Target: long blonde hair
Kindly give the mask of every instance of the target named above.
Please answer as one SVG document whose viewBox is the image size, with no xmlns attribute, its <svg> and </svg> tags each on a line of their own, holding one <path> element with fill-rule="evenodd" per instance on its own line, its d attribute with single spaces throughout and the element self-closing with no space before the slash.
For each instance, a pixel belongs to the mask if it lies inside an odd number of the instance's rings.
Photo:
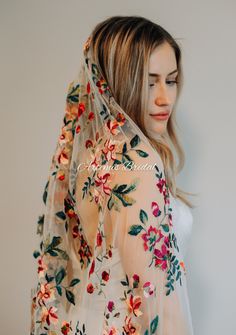
<svg viewBox="0 0 236 335">
<path fill-rule="evenodd" d="M 160 155 L 162 159 L 164 166 L 166 181 L 173 196 L 179 198 L 186 203 L 190 208 L 196 207 L 187 199 L 185 195 L 197 195 L 179 189 L 176 185 L 176 176 L 183 168 L 185 160 L 185 155 L 182 147 L 177 135 L 177 127 L 175 105 L 167 124 L 167 129 L 166 133 L 160 136 L 160 141 L 149 136 L 144 124 L 144 114 L 147 109 L 148 93 L 148 73 L 149 59 L 152 52 L 155 48 L 165 42 L 168 42 L 172 47 L 175 53 L 178 71 L 177 102 L 183 85 L 183 74 L 181 62 L 181 49 L 173 38 L 167 31 L 157 24 L 141 16 L 112 16 L 96 25 L 91 34 L 91 47 L 93 51 L 93 56 L 96 63 L 108 84 L 116 101 L 121 107 L 134 121 L 144 133 Z M 176 164 L 173 150 L 175 150 L 178 158 L 178 167 Z"/>
</svg>

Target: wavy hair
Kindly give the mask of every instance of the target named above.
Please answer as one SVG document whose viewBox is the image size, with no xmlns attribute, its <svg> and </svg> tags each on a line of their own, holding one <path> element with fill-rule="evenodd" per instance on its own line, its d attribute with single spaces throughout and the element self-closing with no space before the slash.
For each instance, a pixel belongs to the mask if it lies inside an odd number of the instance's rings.
<svg viewBox="0 0 236 335">
<path fill-rule="evenodd" d="M 109 86 L 116 101 L 120 106 L 133 120 L 139 127 L 160 155 L 164 165 L 164 170 L 166 181 L 173 196 L 179 198 L 191 208 L 195 207 L 186 197 L 186 195 L 197 195 L 182 190 L 176 186 L 176 176 L 183 168 L 185 161 L 185 154 L 177 134 L 176 110 L 176 106 L 183 84 L 183 74 L 181 60 L 181 50 L 175 39 L 163 28 L 159 25 L 141 16 L 112 16 L 97 24 L 92 31 L 91 35 L 91 46 L 94 60 Z M 149 59 L 153 50 L 164 42 L 168 42 L 173 49 L 175 54 L 178 72 L 177 93 L 176 101 L 167 124 L 166 132 L 160 136 L 158 140 L 151 137 L 148 133 L 144 123 L 144 114 L 147 109 L 148 95 L 148 75 Z M 178 162 L 177 166 L 173 152 L 176 151 Z"/>
</svg>

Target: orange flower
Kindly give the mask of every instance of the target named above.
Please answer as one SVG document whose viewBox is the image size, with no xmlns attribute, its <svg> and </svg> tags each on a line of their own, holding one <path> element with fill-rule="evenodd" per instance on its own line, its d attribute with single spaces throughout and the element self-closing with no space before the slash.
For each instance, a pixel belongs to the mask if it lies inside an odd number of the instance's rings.
<svg viewBox="0 0 236 335">
<path fill-rule="evenodd" d="M 56 314 L 57 308 L 56 308 L 53 306 L 48 309 L 44 306 L 42 306 L 41 322 L 43 323 L 46 322 L 49 326 L 51 322 L 55 324 L 58 322 L 58 316 Z"/>
<path fill-rule="evenodd" d="M 185 265 L 183 260 L 182 262 L 181 260 L 180 265 L 182 268 L 184 272 L 184 274 L 186 274 L 186 270 Z"/>
<path fill-rule="evenodd" d="M 51 288 L 49 284 L 51 283 L 44 283 L 46 284 L 41 284 L 40 291 L 38 291 L 37 296 L 39 304 L 43 303 L 44 304 L 46 300 L 49 300 L 53 298 L 54 296 L 54 289 Z"/>
<path fill-rule="evenodd" d="M 133 312 L 135 316 L 139 316 L 143 314 L 139 309 L 140 306 L 142 301 L 140 296 L 134 296 L 131 294 L 129 298 L 126 299 L 126 302 L 128 306 L 130 314 L 131 313 Z"/>
<path fill-rule="evenodd" d="M 138 329 L 139 328 L 138 330 L 137 328 L 131 321 L 131 317 L 126 316 L 125 319 L 125 326 L 123 326 L 123 328 L 125 332 L 125 334 L 129 335 L 133 334 L 131 335 L 140 335 L 139 329 L 141 328 L 139 325 Z"/>
<path fill-rule="evenodd" d="M 84 113 L 85 109 L 85 104 L 83 103 L 79 103 L 78 110 L 78 117 L 79 117 Z"/>
</svg>

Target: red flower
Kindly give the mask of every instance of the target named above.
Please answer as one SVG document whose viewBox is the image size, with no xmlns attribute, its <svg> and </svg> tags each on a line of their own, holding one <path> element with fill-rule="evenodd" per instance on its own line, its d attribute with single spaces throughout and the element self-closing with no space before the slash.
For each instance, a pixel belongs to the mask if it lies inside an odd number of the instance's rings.
<svg viewBox="0 0 236 335">
<path fill-rule="evenodd" d="M 94 119 L 95 116 L 93 112 L 90 112 L 88 116 L 88 118 L 90 121 Z"/>
<path fill-rule="evenodd" d="M 92 140 L 88 139 L 87 141 L 86 139 L 85 146 L 86 148 L 91 147 L 93 147 L 93 143 Z"/>
<path fill-rule="evenodd" d="M 108 306 L 107 307 L 110 312 L 112 312 L 114 308 L 114 302 L 113 301 L 109 301 L 108 304 Z"/>
<path fill-rule="evenodd" d="M 81 129 L 81 126 L 79 124 L 76 128 L 76 133 L 79 133 Z"/>
<path fill-rule="evenodd" d="M 163 193 L 165 185 L 166 185 L 165 182 L 165 180 L 163 179 L 159 179 L 159 182 L 156 184 L 161 194 L 162 193 Z"/>
<path fill-rule="evenodd" d="M 68 164 L 69 159 L 68 155 L 65 151 L 65 149 L 63 149 L 59 155 L 58 158 L 58 163 L 61 164 L 65 165 Z"/>
<path fill-rule="evenodd" d="M 97 246 L 101 246 L 102 242 L 102 236 L 100 232 L 97 234 Z"/>
<path fill-rule="evenodd" d="M 90 276 L 94 271 L 95 265 L 95 261 L 93 260 L 89 273 L 89 278 Z"/>
<path fill-rule="evenodd" d="M 89 95 L 90 91 L 90 82 L 88 82 L 87 85 L 87 92 Z"/>
<path fill-rule="evenodd" d="M 108 281 L 109 279 L 109 273 L 105 271 L 103 271 L 102 274 L 102 278 L 104 281 Z"/>
<path fill-rule="evenodd" d="M 73 238 L 77 238 L 79 236 L 79 232 L 78 225 L 77 223 L 73 228 L 72 230 L 72 234 Z"/>
<path fill-rule="evenodd" d="M 119 112 L 117 115 L 116 119 L 119 125 L 122 126 L 125 122 L 126 120 L 124 114 Z"/>
<path fill-rule="evenodd" d="M 61 331 L 63 335 L 68 335 L 68 334 L 72 328 L 71 328 L 69 323 L 65 321 L 62 323 Z"/>
<path fill-rule="evenodd" d="M 79 103 L 78 110 L 78 117 L 79 117 L 84 113 L 85 109 L 85 104 L 83 103 Z"/>
<path fill-rule="evenodd" d="M 111 174 L 107 173 L 101 176 L 98 175 L 98 179 L 96 180 L 95 181 L 96 186 L 99 187 L 97 186 L 102 186 L 103 192 L 108 195 L 110 195 L 111 189 L 111 188 L 106 185 L 107 180 L 110 175 Z"/>
<path fill-rule="evenodd" d="M 87 292 L 91 294 L 92 293 L 94 292 L 94 288 L 92 283 L 89 283 L 87 286 Z"/>
<path fill-rule="evenodd" d="M 152 205 L 152 209 L 153 211 L 152 212 L 155 217 L 156 217 L 160 216 L 161 212 L 159 206 L 156 202 L 152 202 L 151 207 Z"/>
</svg>

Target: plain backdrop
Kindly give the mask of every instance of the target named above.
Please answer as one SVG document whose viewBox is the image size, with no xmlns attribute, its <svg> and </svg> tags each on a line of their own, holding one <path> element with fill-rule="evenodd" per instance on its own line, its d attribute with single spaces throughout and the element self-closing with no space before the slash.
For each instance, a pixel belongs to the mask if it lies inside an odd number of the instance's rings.
<svg viewBox="0 0 236 335">
<path fill-rule="evenodd" d="M 236 70 L 235 66 L 236 52 L 235 40 L 236 22 L 236 2 L 228 0 L 197 1 L 183 0 L 173 1 L 163 0 L 131 1 L 33 0 L 0 0 L 0 40 L 1 54 L 0 75 L 1 197 L 0 289 L 1 305 L 0 321 L 1 335 L 29 334 L 30 316 L 30 290 L 36 283 L 36 264 L 32 254 L 36 246 L 36 229 L 38 216 L 41 212 L 43 188 L 47 177 L 50 161 L 60 129 L 64 112 L 67 85 L 77 75 L 83 44 L 96 23 L 112 15 L 142 15 L 161 25 L 176 38 L 182 49 L 185 84 L 177 111 L 180 137 L 186 154 L 186 163 L 178 179 L 178 185 L 187 191 L 198 193 L 198 198 L 189 198 L 198 206 L 192 211 L 194 219 L 193 230 L 187 259 L 189 296 L 195 335 L 236 335 L 235 316 L 235 267 L 235 212 L 235 152 L 236 137 L 235 133 L 236 115 L 235 103 L 236 93 Z"/>
</svg>

